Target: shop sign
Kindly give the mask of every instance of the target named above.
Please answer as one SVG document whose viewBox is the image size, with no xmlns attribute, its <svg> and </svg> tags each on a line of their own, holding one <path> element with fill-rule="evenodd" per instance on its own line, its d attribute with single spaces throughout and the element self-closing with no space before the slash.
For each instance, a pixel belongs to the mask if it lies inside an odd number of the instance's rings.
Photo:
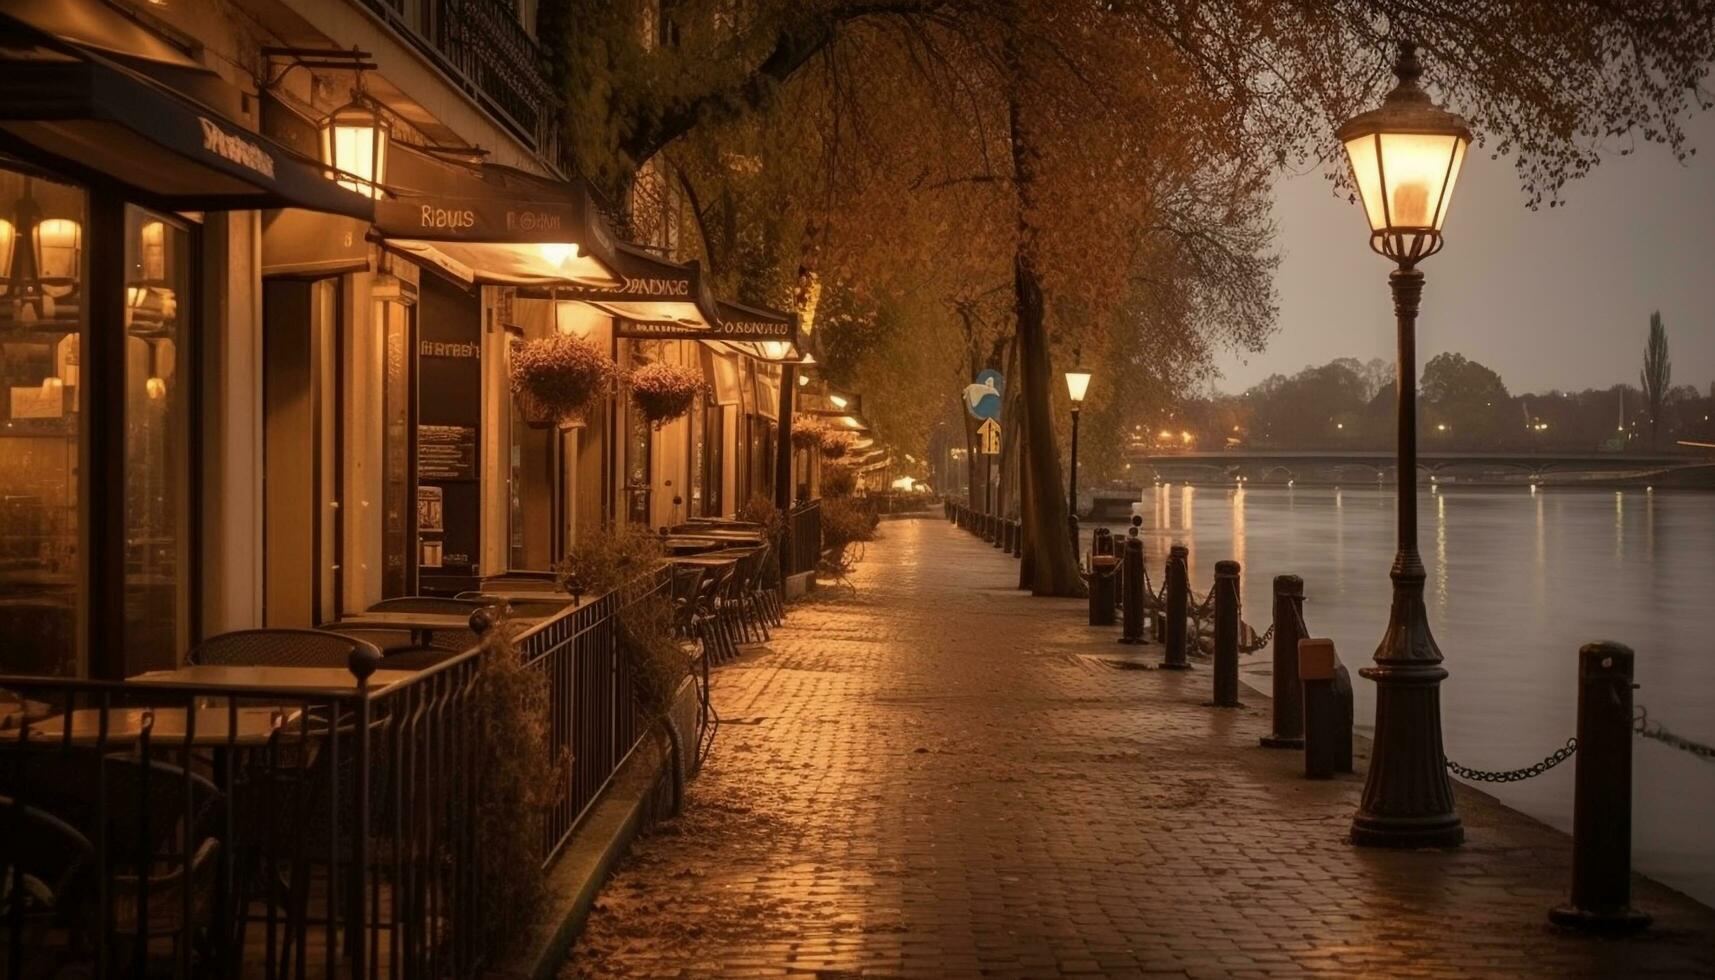
<svg viewBox="0 0 1715 980">
<path fill-rule="evenodd" d="M 556 243 L 581 240 L 585 232 L 581 209 L 569 204 L 540 203 L 527 205 L 505 200 L 474 198 L 395 199 L 375 201 L 375 226 L 386 236 L 409 239 L 478 242 Z"/>
<path fill-rule="evenodd" d="M 206 117 L 198 116 L 202 132 L 204 150 L 272 179 L 275 177 L 275 162 L 272 156 L 255 143 L 226 131 L 218 124 Z"/>
</svg>

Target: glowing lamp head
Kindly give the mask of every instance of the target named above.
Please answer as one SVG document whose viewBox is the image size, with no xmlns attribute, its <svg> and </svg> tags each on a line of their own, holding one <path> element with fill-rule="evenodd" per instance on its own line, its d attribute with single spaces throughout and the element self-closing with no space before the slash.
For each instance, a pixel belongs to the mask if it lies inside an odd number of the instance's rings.
<svg viewBox="0 0 1715 980">
<path fill-rule="evenodd" d="M 322 161 L 336 171 L 335 181 L 353 192 L 372 198 L 378 197 L 385 182 L 390 131 L 381 106 L 365 95 L 357 92 L 351 102 L 330 114 L 321 124 Z"/>
<path fill-rule="evenodd" d="M 150 376 L 145 383 L 145 390 L 148 398 L 152 400 L 160 400 L 165 396 L 167 388 L 165 380 L 157 376 Z"/>
<path fill-rule="evenodd" d="M 9 221 L 0 218 L 0 289 L 10 279 L 17 238 L 16 227 Z"/>
<path fill-rule="evenodd" d="M 1344 147 L 1370 228 L 1372 249 L 1408 267 L 1439 250 L 1450 201 L 1472 136 L 1464 119 L 1435 105 L 1418 83 L 1422 71 L 1413 42 L 1402 42 L 1395 68 L 1398 83 L 1379 108 L 1354 117 L 1338 128 L 1336 135 Z"/>
<path fill-rule="evenodd" d="M 577 258 L 579 254 L 579 246 L 575 243 L 544 243 L 539 246 L 540 253 L 544 260 L 555 267 L 562 267 L 567 263 Z"/>
<path fill-rule="evenodd" d="M 835 408 L 844 410 L 850 402 L 846 397 L 836 394 L 829 394 L 829 402 L 834 405 Z"/>
<path fill-rule="evenodd" d="M 39 277 L 43 284 L 43 291 L 47 296 L 60 297 L 69 295 L 74 289 L 80 273 L 81 245 L 81 225 L 75 220 L 64 218 L 48 218 L 37 223 L 32 233 L 34 253 Z"/>
<path fill-rule="evenodd" d="M 1064 373 L 1069 397 L 1073 405 L 1079 405 L 1085 399 L 1091 379 L 1091 373 L 1081 368 L 1075 368 Z"/>
</svg>

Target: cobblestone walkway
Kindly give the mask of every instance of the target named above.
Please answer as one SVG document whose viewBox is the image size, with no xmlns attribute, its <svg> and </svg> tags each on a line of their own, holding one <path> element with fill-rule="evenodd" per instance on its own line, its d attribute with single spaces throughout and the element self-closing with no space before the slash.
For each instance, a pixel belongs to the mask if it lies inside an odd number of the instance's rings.
<svg viewBox="0 0 1715 980">
<path fill-rule="evenodd" d="M 1356 777 L 1322 783 L 1298 779 L 1299 755 L 1256 748 L 1267 727 L 1267 700 L 1249 691 L 1245 710 L 1207 709 L 1209 674 L 1113 670 L 1113 631 L 1084 627 L 1081 602 L 1032 599 L 1012 590 L 1016 564 L 938 520 L 886 522 L 851 590 L 824 588 L 796 608 L 772 644 L 717 672 L 713 695 L 723 720 L 712 758 L 691 788 L 687 812 L 639 841 L 598 902 L 564 977 L 903 976 L 918 977 L 1197 976 L 1715 976 L 1715 913 L 1654 884 L 1640 883 L 1635 901 L 1658 918 L 1647 937 L 1604 941 L 1555 933 L 1544 918 L 1569 883 L 1567 838 L 1476 793 L 1460 791 L 1469 844 L 1454 852 L 1396 853 L 1356 849 L 1342 841 L 1361 786 Z"/>
</svg>

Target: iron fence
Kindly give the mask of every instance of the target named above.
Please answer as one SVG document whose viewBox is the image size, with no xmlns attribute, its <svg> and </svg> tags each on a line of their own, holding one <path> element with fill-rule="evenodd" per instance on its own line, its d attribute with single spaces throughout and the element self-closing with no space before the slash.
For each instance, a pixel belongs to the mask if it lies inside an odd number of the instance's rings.
<svg viewBox="0 0 1715 980">
<path fill-rule="evenodd" d="M 282 668 L 244 683 L 104 681 L 0 676 L 0 687 L 18 700 L 0 730 L 0 978 L 71 975 L 103 977 L 464 977 L 478 974 L 484 954 L 484 924 L 505 911 L 484 907 L 483 866 L 495 853 L 478 836 L 478 808 L 497 760 L 486 757 L 477 697 L 481 651 L 474 648 L 421 671 L 322 668 Z M 672 586 L 666 570 L 534 625 L 513 637 L 525 664 L 548 679 L 550 750 L 570 763 L 542 828 L 550 861 L 641 737 L 628 662 L 619 649 L 617 618 L 625 606 Z"/>
<path fill-rule="evenodd" d="M 815 571 L 819 563 L 822 545 L 821 524 L 821 501 L 813 500 L 794 507 L 789 513 L 787 522 L 789 539 L 786 548 L 781 550 L 788 560 L 782 562 L 784 575 L 792 575 Z"/>
<path fill-rule="evenodd" d="M 671 571 L 665 567 L 631 587 L 596 598 L 570 613 L 539 624 L 514 638 L 525 664 L 546 676 L 550 694 L 549 738 L 552 758 L 566 760 L 567 772 L 545 822 L 544 859 L 551 864 L 608 781 L 643 738 L 632 692 L 632 667 L 619 648 L 618 617 L 626 607 L 671 590 Z"/>
</svg>

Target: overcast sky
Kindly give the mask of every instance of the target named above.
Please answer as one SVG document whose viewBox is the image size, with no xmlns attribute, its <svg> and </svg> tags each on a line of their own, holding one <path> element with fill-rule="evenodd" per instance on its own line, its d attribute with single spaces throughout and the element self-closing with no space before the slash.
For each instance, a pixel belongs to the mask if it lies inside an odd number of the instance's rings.
<svg viewBox="0 0 1715 980">
<path fill-rule="evenodd" d="M 1421 360 L 1450 349 L 1495 368 L 1513 393 L 1580 388 L 1636 383 L 1651 310 L 1661 310 L 1668 332 L 1674 384 L 1692 384 L 1706 394 L 1715 377 L 1715 113 L 1704 113 L 1687 128 L 1698 155 L 1681 166 L 1664 147 L 1646 146 L 1625 157 L 1608 153 L 1592 174 L 1567 186 L 1562 207 L 1529 211 L 1512 162 L 1475 150 L 1464 167 L 1447 222 L 1445 250 L 1422 264 L 1426 279 L 1418 347 Z M 1290 373 L 1343 356 L 1394 359 L 1395 344 L 1386 260 L 1370 252 L 1360 206 L 1335 197 L 1319 173 L 1284 179 L 1277 188 L 1275 211 L 1283 260 L 1277 275 L 1280 305 L 1279 329 L 1262 355 L 1221 355 L 1219 389 L 1239 392 L 1273 373 Z"/>
</svg>

